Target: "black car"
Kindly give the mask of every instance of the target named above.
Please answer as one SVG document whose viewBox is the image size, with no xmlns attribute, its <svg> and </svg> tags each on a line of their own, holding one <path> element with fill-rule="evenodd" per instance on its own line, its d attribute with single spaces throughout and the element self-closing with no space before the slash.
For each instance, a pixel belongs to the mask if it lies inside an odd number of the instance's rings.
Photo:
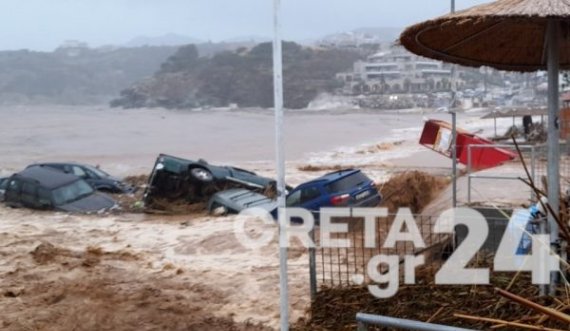
<svg viewBox="0 0 570 331">
<path fill-rule="evenodd" d="M 240 187 L 258 191 L 270 191 L 275 189 L 275 180 L 257 175 L 253 172 L 234 167 L 226 166 L 218 166 L 212 165 L 204 160 L 192 161 L 164 154 L 160 154 L 157 159 L 150 177 L 149 184 L 145 192 L 144 198 L 146 203 L 150 203 L 153 198 L 165 198 L 170 200 L 177 199 L 183 199 L 190 202 L 195 201 L 207 201 L 207 198 L 216 192 L 233 187 Z"/>
<path fill-rule="evenodd" d="M 30 167 L 48 167 L 65 173 L 72 174 L 81 178 L 88 182 L 91 186 L 97 190 L 108 193 L 131 193 L 135 191 L 135 188 L 123 182 L 119 179 L 112 176 L 96 167 L 88 165 L 75 163 L 40 163 L 27 166 Z"/>
<path fill-rule="evenodd" d="M 0 178 L 0 202 L 3 201 L 4 201 L 4 196 L 7 184 L 7 179 L 9 178 Z"/>
<path fill-rule="evenodd" d="M 5 202 L 8 206 L 15 207 L 26 207 L 34 209 L 55 210 L 70 212 L 91 213 L 105 211 L 117 208 L 115 201 L 106 195 L 95 191 L 86 181 L 74 175 L 68 174 L 46 167 L 29 167 L 23 171 L 13 175 L 7 179 L 5 194 Z"/>
</svg>

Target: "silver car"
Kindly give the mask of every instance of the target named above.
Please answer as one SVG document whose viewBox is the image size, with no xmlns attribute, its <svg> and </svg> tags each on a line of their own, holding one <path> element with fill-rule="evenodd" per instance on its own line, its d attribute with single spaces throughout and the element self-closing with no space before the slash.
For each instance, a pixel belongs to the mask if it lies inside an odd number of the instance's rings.
<svg viewBox="0 0 570 331">
<path fill-rule="evenodd" d="M 213 195 L 209 201 L 208 206 L 208 211 L 212 214 L 217 215 L 221 215 L 238 213 L 249 208 L 260 208 L 264 209 L 270 213 L 274 213 L 278 203 L 274 200 L 264 195 L 247 189 L 238 188 L 236 189 L 232 189 L 219 192 Z"/>
</svg>

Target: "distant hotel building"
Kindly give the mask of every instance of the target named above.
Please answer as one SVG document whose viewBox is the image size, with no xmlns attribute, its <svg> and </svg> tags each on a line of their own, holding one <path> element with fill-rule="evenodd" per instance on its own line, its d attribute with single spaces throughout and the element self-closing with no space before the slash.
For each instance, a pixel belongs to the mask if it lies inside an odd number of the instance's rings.
<svg viewBox="0 0 570 331">
<path fill-rule="evenodd" d="M 354 64 L 354 71 L 350 73 L 341 73 L 336 76 L 344 82 L 345 93 L 352 94 L 374 94 L 419 93 L 445 91 L 450 91 L 452 82 L 452 71 L 450 65 L 417 56 L 400 47 L 393 47 L 388 51 L 377 53 L 368 57 L 366 61 L 359 61 Z M 457 89 L 461 89 L 464 85 L 462 72 L 457 72 L 455 79 Z"/>
</svg>

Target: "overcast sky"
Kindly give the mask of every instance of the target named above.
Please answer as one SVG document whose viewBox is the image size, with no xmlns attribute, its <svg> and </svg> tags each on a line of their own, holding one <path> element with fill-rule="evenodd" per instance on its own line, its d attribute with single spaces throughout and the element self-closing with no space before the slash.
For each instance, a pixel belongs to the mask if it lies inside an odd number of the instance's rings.
<svg viewBox="0 0 570 331">
<path fill-rule="evenodd" d="M 138 36 L 154 36 L 172 33 L 185 35 L 200 39 L 216 41 L 246 36 L 270 36 L 272 31 L 272 0 L 2 0 L 0 15 L 0 50 L 19 49 L 52 50 L 66 40 L 82 40 L 93 46 L 108 44 L 123 44 Z M 282 0 L 284 37 L 290 40 L 302 40 L 318 38 L 331 33 L 346 31 L 361 27 L 400 27 L 446 13 L 450 6 L 450 0 Z M 458 10 L 477 4 L 486 3 L 490 0 L 456 0 Z"/>
</svg>

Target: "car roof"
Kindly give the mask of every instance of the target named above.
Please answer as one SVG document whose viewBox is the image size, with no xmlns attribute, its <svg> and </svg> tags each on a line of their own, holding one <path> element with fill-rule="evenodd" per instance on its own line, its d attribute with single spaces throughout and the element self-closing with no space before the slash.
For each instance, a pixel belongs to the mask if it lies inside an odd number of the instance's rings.
<svg viewBox="0 0 570 331">
<path fill-rule="evenodd" d="M 14 175 L 14 176 L 18 178 L 29 179 L 35 181 L 40 185 L 48 189 L 52 189 L 57 188 L 76 181 L 80 180 L 79 177 L 48 168 L 40 166 L 31 166 L 20 172 Z"/>
<path fill-rule="evenodd" d="M 75 162 L 39 162 L 41 163 L 36 163 L 28 166 L 28 167 L 41 166 L 62 165 L 70 165 L 83 166 L 87 166 L 89 165 L 82 164 Z"/>
<path fill-rule="evenodd" d="M 313 184 L 322 182 L 325 184 L 333 182 L 345 177 L 347 177 L 353 174 L 360 172 L 362 170 L 356 169 L 351 169 L 353 168 L 349 169 L 343 169 L 329 173 L 308 182 L 306 182 L 298 186 L 299 187 L 303 187 L 309 185 L 313 185 Z"/>
<path fill-rule="evenodd" d="M 328 173 L 318 178 L 318 180 L 333 181 L 349 176 L 360 171 L 359 169 L 354 169 L 350 168 L 352 169 L 342 169 L 334 172 Z"/>
<path fill-rule="evenodd" d="M 157 162 L 161 162 L 164 166 L 165 170 L 178 173 L 188 170 L 189 165 L 200 164 L 203 166 L 207 166 L 207 164 L 202 163 L 178 157 L 165 154 L 160 154 L 157 159 Z"/>
</svg>

